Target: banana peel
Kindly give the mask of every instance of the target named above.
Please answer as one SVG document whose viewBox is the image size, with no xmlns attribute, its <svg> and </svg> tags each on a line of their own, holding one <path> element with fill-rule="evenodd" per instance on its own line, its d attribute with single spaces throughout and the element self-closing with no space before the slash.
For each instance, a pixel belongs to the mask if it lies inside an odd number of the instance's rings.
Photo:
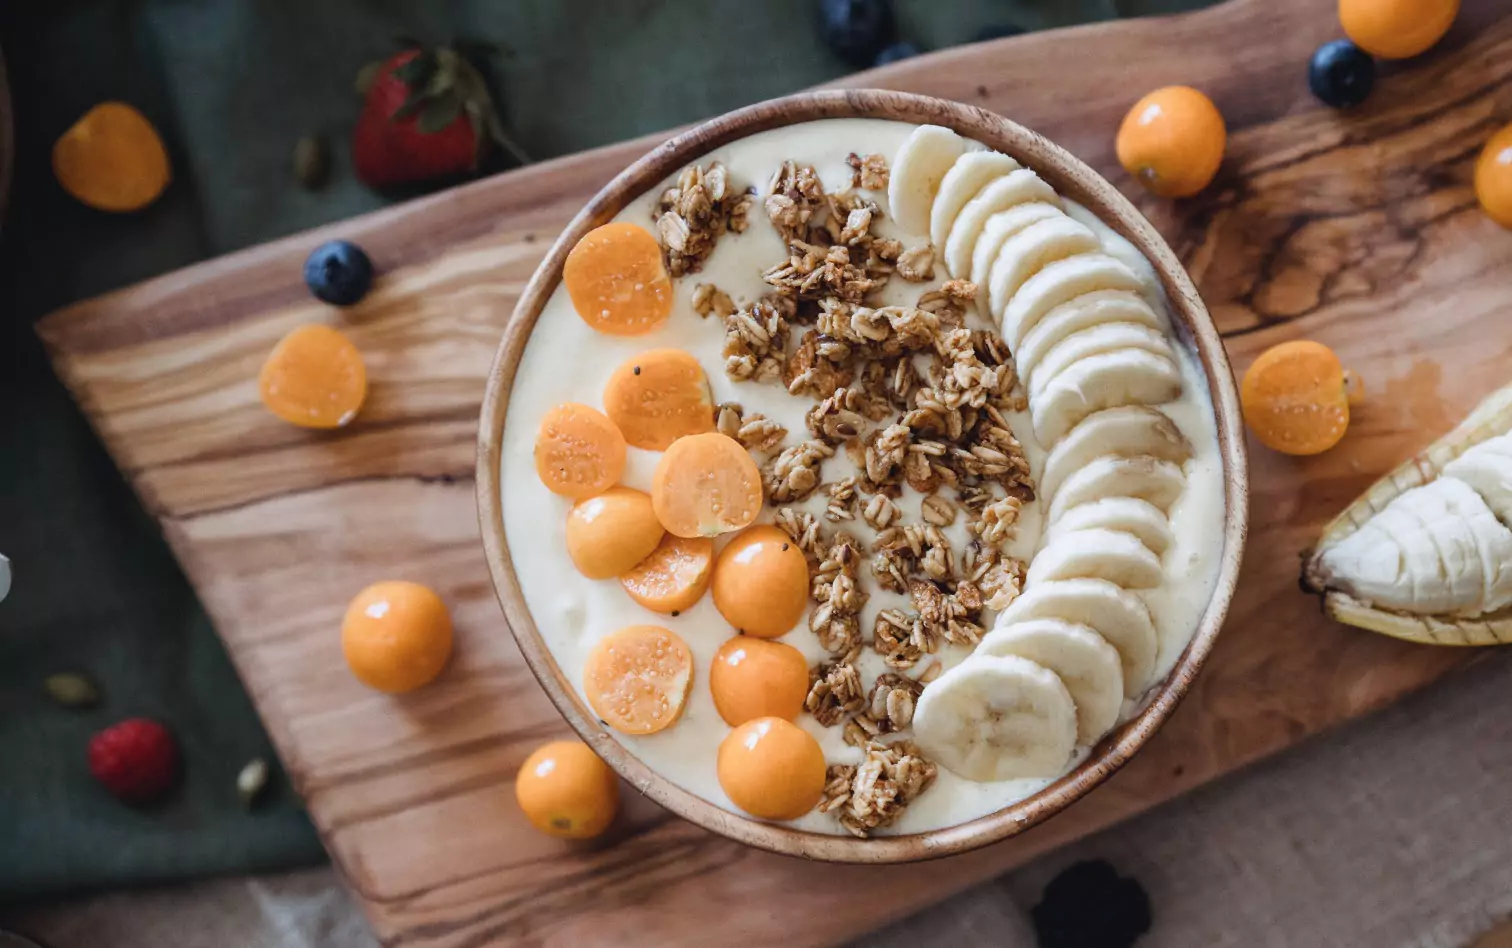
<svg viewBox="0 0 1512 948">
<path fill-rule="evenodd" d="M 1316 546 L 1304 558 L 1301 580 L 1303 589 L 1321 595 L 1324 613 L 1338 622 L 1412 642 L 1446 646 L 1480 646 L 1512 643 L 1512 607 L 1472 618 L 1449 615 L 1421 615 L 1378 608 L 1329 585 L 1319 562 L 1324 551 L 1361 527 L 1401 493 L 1436 480 L 1444 466 L 1476 444 L 1512 431 L 1512 385 L 1505 386 L 1486 398 L 1456 428 L 1376 482 L 1325 527 Z"/>
</svg>

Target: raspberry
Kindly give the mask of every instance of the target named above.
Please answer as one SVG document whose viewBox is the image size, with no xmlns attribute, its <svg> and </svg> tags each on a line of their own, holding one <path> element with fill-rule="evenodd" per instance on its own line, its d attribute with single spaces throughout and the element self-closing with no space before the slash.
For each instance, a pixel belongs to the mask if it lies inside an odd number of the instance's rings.
<svg viewBox="0 0 1512 948">
<path fill-rule="evenodd" d="M 174 785 L 178 772 L 179 752 L 173 736 L 161 723 L 147 718 L 134 718 L 120 722 L 97 733 L 91 738 L 88 748 L 89 769 L 93 776 L 118 799 L 131 804 L 145 804 L 159 798 Z"/>
</svg>

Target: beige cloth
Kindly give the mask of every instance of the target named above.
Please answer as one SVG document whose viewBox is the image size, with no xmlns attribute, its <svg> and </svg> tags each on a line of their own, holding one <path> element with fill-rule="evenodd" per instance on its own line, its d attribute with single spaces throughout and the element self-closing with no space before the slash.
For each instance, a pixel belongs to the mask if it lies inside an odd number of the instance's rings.
<svg viewBox="0 0 1512 948">
<path fill-rule="evenodd" d="M 1512 697 L 1512 651 L 1503 650 L 1435 688 L 1370 719 L 1215 784 L 858 941 L 871 948 L 912 948 L 928 945 L 1033 947 L 1027 916 L 1049 878 L 1076 859 L 1103 858 L 1144 883 L 1153 904 L 1154 928 L 1140 946 L 1461 948 L 1512 911 Z M 11 913 L 3 922 L 59 948 L 368 948 L 375 944 L 358 911 L 327 868 L 273 877 L 219 880 L 157 890 L 100 896 Z"/>
</svg>

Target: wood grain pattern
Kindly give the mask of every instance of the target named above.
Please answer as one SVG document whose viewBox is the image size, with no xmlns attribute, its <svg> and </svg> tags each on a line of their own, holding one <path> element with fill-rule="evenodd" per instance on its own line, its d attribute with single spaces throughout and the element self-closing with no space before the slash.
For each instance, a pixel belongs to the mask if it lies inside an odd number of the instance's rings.
<svg viewBox="0 0 1512 948">
<path fill-rule="evenodd" d="M 1137 201 L 1187 264 L 1241 369 L 1266 345 L 1302 334 L 1330 343 L 1366 379 L 1370 397 L 1341 447 L 1316 459 L 1293 459 L 1251 450 L 1252 539 L 1226 631 L 1184 704 L 1149 746 L 1114 778 L 1054 820 L 1003 844 L 917 867 L 835 867 L 769 855 L 718 838 L 634 798 L 618 838 L 596 847 L 573 848 L 527 831 L 507 784 L 531 745 L 566 728 L 526 671 L 496 609 L 480 547 L 471 484 L 478 403 L 501 327 L 545 248 L 588 196 L 663 135 L 523 170 L 193 268 L 51 315 L 40 329 L 63 376 L 166 533 L 206 604 L 335 858 L 387 945 L 470 946 L 509 941 L 564 944 L 826 943 L 851 936 L 1397 698 L 1468 660 L 1465 652 L 1415 646 L 1329 624 L 1296 588 L 1297 556 L 1329 518 L 1376 477 L 1448 429 L 1486 393 L 1506 381 L 1512 338 L 1506 290 L 1512 237 L 1476 212 L 1469 183 L 1475 151 L 1496 126 L 1512 119 L 1512 18 L 1499 0 L 1469 0 L 1447 40 L 1421 60 L 1386 69 L 1370 104 L 1344 115 L 1318 108 L 1305 91 L 1304 62 L 1315 45 L 1338 34 L 1330 4 L 1310 0 L 1238 0 L 1197 14 L 1040 33 L 909 61 L 851 80 L 981 104 L 1044 133 L 1107 175 Z M 430 582 L 454 605 L 458 659 L 435 686 L 396 701 L 362 690 L 341 668 L 336 630 L 346 598 L 380 574 Z M 1140 197 L 1112 162 L 1112 130 L 1130 102 L 1149 87 L 1180 80 L 1209 90 L 1229 119 L 1232 136 L 1222 181 L 1198 200 L 1167 204 Z M 275 339 L 298 322 L 328 319 L 346 324 L 370 359 L 373 398 L 359 425 L 332 438 L 295 431 L 267 416 L 256 402 L 255 371 Z M 306 298 L 298 273 L 307 250 L 335 234 L 362 241 L 387 275 L 364 305 L 338 317 Z"/>
<path fill-rule="evenodd" d="M 670 811 L 716 833 L 775 853 L 843 863 L 877 864 L 935 858 L 962 853 L 1028 831 L 1082 797 L 1123 766 L 1165 722 L 1210 653 L 1233 595 L 1246 536 L 1248 514 L 1246 449 L 1237 393 L 1220 336 L 1182 265 L 1151 225 L 1106 179 L 1047 139 L 990 111 L 941 99 L 881 90 L 829 90 L 796 95 L 744 108 L 699 125 L 643 156 L 597 193 L 560 234 L 523 293 L 506 329 L 484 396 L 479 433 L 477 496 L 484 551 L 507 622 L 525 659 L 549 697 L 570 724 L 620 776 Z M 946 127 L 1032 168 L 1059 194 L 1083 206 L 1127 240 L 1149 260 L 1168 300 L 1173 325 L 1203 371 L 1216 417 L 1217 446 L 1223 462 L 1224 508 L 1223 522 L 1211 525 L 1221 552 L 1212 595 L 1175 667 L 1151 691 L 1143 709 L 1098 743 L 1083 762 L 1037 794 L 970 822 L 922 833 L 859 839 L 848 835 L 812 833 L 736 815 L 669 782 L 628 752 L 579 695 L 567 672 L 558 665 L 529 611 L 512 561 L 515 553 L 506 540 L 501 491 L 505 423 L 515 377 L 528 341 L 549 299 L 559 288 L 567 255 L 591 230 L 617 217 L 630 202 L 720 147 L 770 129 L 807 122 L 867 117 Z"/>
</svg>

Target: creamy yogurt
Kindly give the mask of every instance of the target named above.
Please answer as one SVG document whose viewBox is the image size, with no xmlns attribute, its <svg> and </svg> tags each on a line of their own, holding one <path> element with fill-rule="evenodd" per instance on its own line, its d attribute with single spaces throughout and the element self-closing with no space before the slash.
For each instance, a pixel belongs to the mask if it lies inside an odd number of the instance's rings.
<svg viewBox="0 0 1512 948">
<path fill-rule="evenodd" d="M 580 672 L 590 650 L 606 634 L 637 622 L 667 626 L 687 641 L 695 657 L 694 684 L 682 720 L 661 734 L 614 737 L 647 766 L 688 791 L 738 813 L 720 787 L 715 768 L 717 746 L 730 729 L 715 710 L 706 679 L 717 648 L 735 634 L 707 597 L 677 617 L 653 613 L 631 601 L 617 581 L 589 581 L 576 571 L 565 549 L 564 526 L 570 502 L 550 492 L 537 478 L 532 450 L 541 417 L 553 406 L 569 400 L 602 408 L 602 390 L 614 368 L 638 351 L 671 346 L 691 352 L 706 369 L 716 403 L 732 401 L 785 425 L 789 444 L 807 436 L 803 418 L 814 400 L 790 395 L 780 383 L 734 382 L 723 373 L 723 328 L 716 317 L 699 318 L 690 305 L 696 283 L 713 283 L 741 304 L 767 292 L 761 271 L 785 256 L 785 246 L 760 209 L 766 183 L 784 159 L 812 165 L 832 193 L 849 187 L 852 171 L 845 161 L 849 153 L 894 155 L 915 125 L 881 120 L 841 119 L 800 124 L 757 134 L 698 157 L 697 164 L 722 161 L 736 186 L 755 185 L 758 192 L 747 232 L 723 236 L 700 273 L 675 281 L 675 305 L 666 326 L 652 334 L 625 339 L 596 333 L 579 318 L 562 286 L 549 299 L 523 353 L 508 405 L 500 474 L 505 532 L 525 601 L 556 661 L 582 693 Z M 1160 631 L 1159 676 L 1164 677 L 1188 642 L 1214 589 L 1222 543 L 1222 474 L 1214 417 L 1203 378 L 1186 346 L 1178 346 L 1185 385 L 1181 400 L 1161 406 L 1194 445 L 1186 489 L 1169 514 L 1176 541 L 1163 559 L 1168 582 L 1145 594 Z M 1000 809 L 1042 790 L 1051 779 L 974 783 L 940 768 L 937 779 L 884 834 L 904 834 L 951 826 Z M 1067 205 L 1068 212 L 1097 231 L 1109 252 L 1135 267 L 1157 297 L 1161 293 L 1150 266 L 1138 251 L 1084 209 Z M 858 763 L 861 752 L 843 742 L 841 726 L 826 728 L 804 713 L 797 722 L 817 738 L 829 763 Z M 1043 513 L 1038 502 L 1024 505 L 1018 534 L 1005 552 L 1028 561 L 1040 543 Z M 910 606 L 905 596 L 881 590 L 865 567 L 860 575 L 870 598 L 860 617 L 865 640 L 879 609 Z M 648 491 L 658 453 L 631 448 L 623 484 Z M 1008 416 L 1038 480 L 1044 460 L 1026 412 Z M 617 219 L 652 227 L 651 210 L 670 178 L 626 206 Z M 812 664 L 829 658 L 803 622 L 783 638 Z M 912 305 L 928 286 L 893 278 L 881 295 L 882 305 Z M 866 192 L 883 207 L 884 221 L 874 232 L 901 239 L 907 248 L 928 242 L 928 236 L 894 229 L 883 192 Z M 833 816 L 812 811 L 789 825 L 816 832 L 845 833 Z M 865 647 L 857 665 L 865 683 L 887 670 L 879 654 Z M 906 522 L 919 522 L 921 496 L 907 488 L 898 502 Z M 842 452 L 823 467 L 826 483 L 855 471 Z M 947 646 L 934 656 L 946 669 L 968 656 L 970 649 Z M 968 540 L 963 515 L 947 532 L 958 555 Z M 870 546 L 874 533 L 860 518 L 841 525 Z M 822 488 L 798 507 L 819 514 L 827 499 Z M 1138 709 L 1141 696 L 1125 704 L 1125 718 Z M 1084 759 L 1088 750 L 1079 747 L 1067 770 Z M 926 659 L 909 672 L 917 676 L 929 663 Z M 972 313 L 968 323 L 985 327 Z"/>
</svg>

